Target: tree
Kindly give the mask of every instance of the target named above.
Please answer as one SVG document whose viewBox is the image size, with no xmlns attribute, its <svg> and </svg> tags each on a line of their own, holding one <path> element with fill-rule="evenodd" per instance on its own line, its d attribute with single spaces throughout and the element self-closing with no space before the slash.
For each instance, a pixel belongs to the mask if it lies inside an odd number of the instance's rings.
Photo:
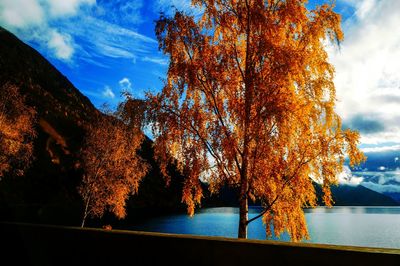
<svg viewBox="0 0 400 266">
<path fill-rule="evenodd" d="M 124 218 L 126 215 L 126 201 L 130 195 L 137 193 L 140 182 L 147 172 L 148 166 L 137 153 L 145 135 L 140 130 L 140 126 L 134 126 L 133 123 L 124 123 L 119 116 L 103 115 L 98 116 L 96 123 L 88 130 L 82 156 L 83 166 L 85 172 L 82 183 L 79 188 L 79 192 L 83 198 L 84 204 L 84 212 L 81 226 L 84 227 L 87 216 L 96 217 L 102 217 L 105 211 L 107 210 L 114 214 L 117 218 Z"/>
<path fill-rule="evenodd" d="M 201 20 L 178 11 L 172 18 L 162 15 L 155 26 L 160 48 L 170 57 L 168 75 L 162 92 L 156 95 L 148 95 L 157 158 L 165 166 L 172 158 L 180 161 L 180 168 L 186 176 L 182 199 L 187 205 L 189 215 L 193 215 L 195 207 L 200 204 L 202 196 L 201 179 L 209 183 L 211 192 L 216 193 L 225 184 L 239 188 L 239 215 L 238 238 L 247 238 L 247 224 L 262 216 L 268 235 L 279 235 L 286 230 L 294 241 L 309 237 L 302 207 L 317 205 L 313 181 L 322 183 L 325 203 L 331 205 L 330 185 L 338 183 L 337 175 L 342 171 L 342 166 L 348 154 L 351 166 L 365 159 L 357 147 L 359 133 L 349 130 L 342 130 L 341 119 L 335 112 L 335 89 L 333 81 L 334 68 L 328 61 L 325 45 L 327 41 L 340 41 L 344 37 L 340 28 L 340 16 L 333 11 L 332 5 L 323 5 L 310 12 L 305 6 L 305 0 L 277 0 L 273 1 L 253 0 L 193 0 L 192 4 L 204 10 Z M 252 219 L 248 218 L 248 199 L 261 201 L 264 209 L 260 215 Z"/>
<path fill-rule="evenodd" d="M 31 162 L 33 150 L 33 141 L 36 136 L 36 132 L 34 128 L 34 124 L 36 112 L 33 108 L 26 105 L 25 102 L 25 98 L 21 95 L 17 86 L 7 83 L 0 86 L 0 180 L 7 173 L 11 175 L 22 175 Z"/>
</svg>

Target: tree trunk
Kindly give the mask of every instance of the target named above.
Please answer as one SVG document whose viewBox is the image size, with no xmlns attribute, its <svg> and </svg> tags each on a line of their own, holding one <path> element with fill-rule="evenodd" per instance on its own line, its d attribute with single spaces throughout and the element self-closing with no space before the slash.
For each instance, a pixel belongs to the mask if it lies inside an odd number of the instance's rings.
<svg viewBox="0 0 400 266">
<path fill-rule="evenodd" d="M 85 225 L 86 220 L 88 215 L 88 209 L 89 205 L 90 197 L 89 197 L 86 202 L 85 207 L 85 208 L 82 221 L 81 226 L 82 229 Z"/>
<path fill-rule="evenodd" d="M 239 208 L 239 219 L 238 238 L 247 238 L 248 210 L 248 196 L 249 184 L 248 175 L 249 157 L 250 128 L 251 110 L 253 95 L 253 86 L 251 72 L 251 67 L 250 42 L 251 26 L 250 13 L 250 9 L 248 1 L 246 0 L 247 12 L 246 46 L 245 71 L 245 77 L 243 81 L 245 85 L 245 101 L 244 134 L 244 144 L 242 158 L 242 166 L 240 170 L 240 185 Z"/>
<path fill-rule="evenodd" d="M 81 227 L 82 229 L 85 225 L 85 222 L 87 217 L 87 213 L 85 212 L 82 220 Z"/>
<path fill-rule="evenodd" d="M 247 193 L 242 197 L 242 194 L 239 200 L 239 223 L 238 234 L 238 238 L 242 238 L 246 239 L 247 237 L 247 231 L 248 211 L 248 200 Z"/>
</svg>

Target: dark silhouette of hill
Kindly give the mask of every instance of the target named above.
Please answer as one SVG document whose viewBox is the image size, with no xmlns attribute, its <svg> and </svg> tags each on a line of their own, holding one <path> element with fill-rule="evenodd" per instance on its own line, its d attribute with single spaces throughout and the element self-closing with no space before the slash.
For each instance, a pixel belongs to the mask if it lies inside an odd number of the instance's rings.
<svg viewBox="0 0 400 266">
<path fill-rule="evenodd" d="M 20 92 L 25 98 L 26 104 L 33 107 L 37 112 L 37 116 L 35 128 L 38 136 L 34 144 L 34 160 L 32 165 L 23 177 L 13 178 L 5 178 L 0 184 L 0 200 L 3 206 L 8 206 L 12 208 L 19 206 L 15 211 L 15 216 L 25 216 L 34 217 L 33 212 L 39 216 L 44 217 L 47 210 L 53 208 L 62 214 L 71 210 L 71 206 L 78 206 L 76 187 L 83 171 L 79 168 L 79 152 L 85 132 L 85 128 L 99 113 L 87 97 L 83 96 L 72 84 L 41 55 L 32 48 L 22 42 L 15 36 L 1 27 L 0 29 L 0 81 L 1 89 L 7 83 L 17 86 Z M 5 219 L 9 217 L 1 217 Z"/>
<path fill-rule="evenodd" d="M 332 186 L 331 189 L 335 206 L 395 206 L 400 205 L 391 198 L 383 194 L 376 192 L 365 187 L 361 185 L 356 186 L 344 185 L 337 186 Z M 316 191 L 321 199 L 322 191 L 320 186 L 316 185 Z M 319 200 L 321 206 L 323 201 Z"/>
<path fill-rule="evenodd" d="M 81 218 L 82 203 L 77 191 L 77 187 L 81 179 L 83 172 L 80 167 L 79 156 L 86 130 L 96 117 L 101 114 L 85 96 L 63 75 L 39 53 L 6 30 L 0 27 L 0 86 L 7 83 L 15 85 L 19 88 L 20 92 L 26 99 L 26 104 L 35 108 L 37 115 L 36 129 L 38 136 L 34 144 L 34 160 L 32 165 L 23 177 L 13 178 L 6 178 L 0 182 L 0 206 L 8 211 L 0 212 L 0 220 L 12 219 L 52 223 L 73 224 L 78 225 Z M 178 174 L 170 167 L 174 177 L 169 188 L 165 188 L 165 183 L 153 158 L 152 143 L 147 137 L 142 146 L 141 153 L 143 157 L 151 166 L 151 171 L 142 181 L 140 190 L 138 195 L 130 199 L 128 206 L 128 222 L 129 216 L 136 216 L 151 215 L 181 208 L 180 197 L 181 184 Z"/>
<path fill-rule="evenodd" d="M 356 186 L 344 185 L 340 185 L 336 186 L 332 186 L 331 189 L 335 206 L 395 206 L 400 205 L 395 200 L 383 194 L 374 191 L 360 185 Z M 235 188 L 224 187 L 219 194 L 215 195 L 206 194 L 207 196 L 204 201 L 203 206 L 207 207 L 234 206 L 238 206 L 237 197 L 238 192 Z M 322 206 L 324 205 L 322 201 L 322 191 L 321 186 L 315 183 L 314 185 L 318 199 L 317 203 Z M 260 202 L 249 202 L 250 205 L 260 205 Z M 204 183 L 204 189 L 207 190 L 207 185 Z"/>
</svg>

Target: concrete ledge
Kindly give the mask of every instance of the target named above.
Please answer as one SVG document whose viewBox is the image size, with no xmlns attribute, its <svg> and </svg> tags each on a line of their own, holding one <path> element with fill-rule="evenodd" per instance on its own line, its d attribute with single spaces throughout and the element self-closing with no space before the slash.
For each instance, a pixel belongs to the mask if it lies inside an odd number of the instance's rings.
<svg viewBox="0 0 400 266">
<path fill-rule="evenodd" d="M 265 265 L 396 265 L 400 265 L 400 250 L 396 249 L 371 248 L 282 242 L 253 240 L 242 240 L 227 238 L 197 236 L 142 232 L 117 230 L 85 229 L 74 227 L 67 227 L 11 223 L 0 223 L 0 237 L 2 244 L 0 251 L 0 265 L 143 265 Z M 11 264 L 2 264 L 6 260 L 12 262 Z"/>
</svg>

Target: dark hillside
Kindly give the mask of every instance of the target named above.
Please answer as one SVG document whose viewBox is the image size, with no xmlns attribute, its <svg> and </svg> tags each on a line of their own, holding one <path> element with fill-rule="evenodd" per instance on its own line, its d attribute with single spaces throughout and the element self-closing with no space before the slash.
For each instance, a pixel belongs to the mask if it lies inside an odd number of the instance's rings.
<svg viewBox="0 0 400 266">
<path fill-rule="evenodd" d="M 86 97 L 63 75 L 38 52 L 21 41 L 11 33 L 0 27 L 0 89 L 5 84 L 11 84 L 16 85 L 26 100 L 26 104 L 35 108 L 37 115 L 36 129 L 38 134 L 35 144 L 34 160 L 32 165 L 25 176 L 16 178 L 6 178 L 0 182 L 0 206 L 4 210 L 0 216 L 0 220 L 24 220 L 53 223 L 73 224 L 79 224 L 81 213 L 81 201 L 76 189 L 82 176 L 79 160 L 80 150 L 87 126 L 91 124 L 100 113 Z M 148 175 L 142 182 L 139 195 L 131 198 L 128 204 L 128 215 L 148 208 L 148 214 L 180 208 L 180 191 L 181 185 L 177 173 L 171 168 L 174 177 L 169 188 L 165 190 L 165 183 L 159 172 L 158 167 L 153 158 L 152 143 L 150 139 L 146 139 L 142 147 L 142 155 L 153 168 Z"/>
<path fill-rule="evenodd" d="M 387 196 L 369 189 L 360 185 L 356 186 L 344 185 L 339 185 L 337 186 L 332 186 L 331 189 L 335 206 L 395 206 L 400 205 L 391 198 Z M 320 196 L 322 195 L 322 191 L 320 186 L 316 185 L 316 190 L 318 195 Z M 318 203 L 322 204 L 321 199 Z"/>
<path fill-rule="evenodd" d="M 399 204 L 391 198 L 383 194 L 374 191 L 360 185 L 357 186 L 343 185 L 332 186 L 331 189 L 335 206 L 398 206 Z M 218 195 L 210 195 L 207 193 L 208 197 L 204 201 L 204 206 L 209 207 L 231 206 L 238 207 L 237 196 L 238 192 L 237 189 L 227 187 L 223 187 L 221 191 Z M 314 185 L 318 199 L 317 204 L 323 207 L 322 196 L 322 191 L 321 186 L 315 183 Z M 259 206 L 261 202 L 249 202 L 250 205 L 254 204 Z M 204 184 L 205 191 L 208 187 Z"/>
<path fill-rule="evenodd" d="M 80 148 L 85 132 L 85 128 L 99 113 L 87 97 L 83 96 L 69 81 L 42 56 L 36 51 L 22 42 L 16 36 L 0 27 L 0 88 L 6 88 L 5 84 L 11 84 L 17 86 L 24 97 L 27 105 L 32 106 L 37 112 L 36 124 L 37 138 L 34 144 L 34 160 L 32 166 L 23 177 L 13 179 L 5 178 L 0 185 L 1 190 L 0 199 L 4 206 L 23 206 L 31 212 L 44 213 L 46 208 L 61 204 L 69 208 L 71 201 L 76 201 L 77 194 L 75 188 L 80 179 L 81 172 L 78 161 Z"/>
</svg>

